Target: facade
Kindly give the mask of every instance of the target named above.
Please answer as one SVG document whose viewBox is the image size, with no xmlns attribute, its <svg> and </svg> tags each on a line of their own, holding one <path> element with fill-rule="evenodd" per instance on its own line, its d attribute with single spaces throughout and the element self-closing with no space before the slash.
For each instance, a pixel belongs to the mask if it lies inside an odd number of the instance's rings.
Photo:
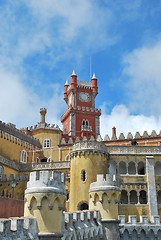
<svg viewBox="0 0 161 240">
<path fill-rule="evenodd" d="M 40 108 L 40 122 L 36 125 L 19 130 L 14 124 L 0 122 L 0 187 L 1 201 L 6 207 L 6 215 L 0 211 L 0 217 L 18 217 L 23 216 L 22 210 L 13 212 L 14 207 L 7 207 L 11 201 L 18 201 L 13 206 L 21 205 L 24 200 L 24 218 L 0 220 L 0 235 L 5 239 L 102 239 L 161 239 L 160 219 L 161 213 L 161 133 L 157 134 L 154 129 L 150 135 L 145 131 L 142 137 L 138 131 L 134 136 L 129 132 L 126 138 L 122 132 L 118 138 L 115 126 L 112 130 L 112 139 L 107 134 L 103 140 L 100 134 L 100 120 L 101 110 L 95 107 L 95 99 L 98 93 L 98 87 L 95 73 L 90 82 L 79 81 L 75 72 L 73 70 L 70 83 L 66 82 L 64 86 L 64 98 L 66 105 L 66 110 L 61 119 L 63 130 L 58 125 L 46 123 L 45 117 L 47 112 L 45 108 Z M 30 231 L 31 223 L 34 230 Z"/>
</svg>

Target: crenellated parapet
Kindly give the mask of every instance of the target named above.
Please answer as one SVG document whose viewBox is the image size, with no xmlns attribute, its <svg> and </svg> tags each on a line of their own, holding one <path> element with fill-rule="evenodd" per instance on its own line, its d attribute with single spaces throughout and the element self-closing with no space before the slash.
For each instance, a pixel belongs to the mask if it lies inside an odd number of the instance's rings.
<svg viewBox="0 0 161 240">
<path fill-rule="evenodd" d="M 29 181 L 27 184 L 27 188 L 25 192 L 25 194 L 38 193 L 54 192 L 55 193 L 66 194 L 65 189 L 65 177 L 64 173 L 55 172 L 45 171 L 34 171 L 36 172 L 31 172 L 30 175 Z"/>
<path fill-rule="evenodd" d="M 137 221 L 137 217 L 134 215 L 129 215 L 128 217 L 128 221 L 126 221 L 126 219 L 124 215 L 119 215 L 118 220 L 119 218 L 120 223 L 119 226 L 119 230 L 121 238 L 122 239 L 127 239 L 127 237 L 131 236 L 132 239 L 153 239 L 160 240 L 161 238 L 161 227 L 160 220 L 159 216 L 154 216 L 153 221 L 149 222 L 148 217 L 149 216 L 143 215 L 140 216 L 140 221 Z"/>
<path fill-rule="evenodd" d="M 0 137 L 5 139 L 16 144 L 23 146 L 27 148 L 31 149 L 33 145 L 39 147 L 40 147 L 40 145 L 39 140 L 38 140 L 35 138 L 22 132 L 22 131 L 16 128 L 15 125 L 11 124 L 7 124 L 1 121 L 0 122 Z"/>
<path fill-rule="evenodd" d="M 112 128 L 112 134 L 111 139 L 108 134 L 105 135 L 104 140 L 105 142 L 119 140 L 117 141 L 122 140 L 131 140 L 135 139 L 139 141 L 139 140 L 144 139 L 142 140 L 146 139 L 150 139 L 148 140 L 155 138 L 161 138 L 161 131 L 158 133 L 157 134 L 155 130 L 152 130 L 151 134 L 146 131 L 142 132 L 144 133 L 142 135 L 138 130 L 137 132 L 133 134 L 130 132 L 128 132 L 126 136 L 122 133 L 121 132 L 119 136 L 117 136 L 116 131 L 114 132 L 113 129 L 115 128 Z M 116 128 L 114 129 L 116 130 Z"/>
<path fill-rule="evenodd" d="M 0 239 L 7 240 L 12 239 L 17 240 L 21 239 L 26 240 L 32 239 L 37 240 L 39 240 L 37 229 L 37 220 L 34 218 L 27 218 L 21 217 L 23 218 L 16 218 L 4 219 L 0 219 Z"/>
<path fill-rule="evenodd" d="M 65 212 L 64 215 L 65 224 L 63 234 L 62 240 L 79 239 L 103 239 L 103 230 L 102 225 L 100 219 L 100 215 L 98 211 L 92 211 L 86 210 L 88 211 L 83 210 L 85 211 L 77 212 Z"/>
<path fill-rule="evenodd" d="M 115 181 L 113 181 L 112 176 L 110 174 L 106 174 L 105 178 L 103 174 L 99 174 L 98 176 L 97 174 L 97 181 L 92 183 L 91 182 L 90 188 L 90 192 L 96 192 L 94 191 L 101 192 L 105 192 L 109 190 L 121 191 L 119 190 L 121 189 L 117 186 L 117 182 Z"/>
</svg>

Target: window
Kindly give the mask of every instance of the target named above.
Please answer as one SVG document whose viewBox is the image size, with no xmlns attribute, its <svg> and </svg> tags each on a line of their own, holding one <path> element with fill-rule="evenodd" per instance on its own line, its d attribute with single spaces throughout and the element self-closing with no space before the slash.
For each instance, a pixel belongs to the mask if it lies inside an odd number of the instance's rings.
<svg viewBox="0 0 161 240">
<path fill-rule="evenodd" d="M 27 154 L 26 150 L 23 150 L 21 151 L 20 162 L 25 163 L 27 163 Z"/>
<path fill-rule="evenodd" d="M 50 146 L 50 139 L 45 139 L 43 142 L 43 148 L 49 148 Z"/>
<path fill-rule="evenodd" d="M 81 178 L 82 182 L 85 182 L 87 178 L 87 174 L 85 170 L 83 169 L 81 172 Z"/>
<path fill-rule="evenodd" d="M 120 200 L 121 204 L 128 204 L 128 198 L 127 191 L 123 190 L 121 192 L 121 196 Z"/>
</svg>

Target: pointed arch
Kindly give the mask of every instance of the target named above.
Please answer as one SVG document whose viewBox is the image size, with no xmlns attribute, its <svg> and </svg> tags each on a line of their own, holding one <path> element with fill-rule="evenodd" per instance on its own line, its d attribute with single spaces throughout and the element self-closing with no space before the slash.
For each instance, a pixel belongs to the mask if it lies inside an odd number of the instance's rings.
<svg viewBox="0 0 161 240">
<path fill-rule="evenodd" d="M 131 240 L 135 240 L 138 239 L 138 235 L 136 230 L 134 229 L 132 232 L 131 236 Z"/>
<path fill-rule="evenodd" d="M 144 230 L 142 229 L 140 233 L 140 240 L 146 240 L 146 234 Z"/>
<path fill-rule="evenodd" d="M 130 236 L 128 230 L 126 228 L 123 234 L 123 239 L 126 240 L 130 240 Z"/>
<path fill-rule="evenodd" d="M 150 240 L 155 240 L 155 235 L 153 230 L 151 229 L 148 234 Z"/>
</svg>

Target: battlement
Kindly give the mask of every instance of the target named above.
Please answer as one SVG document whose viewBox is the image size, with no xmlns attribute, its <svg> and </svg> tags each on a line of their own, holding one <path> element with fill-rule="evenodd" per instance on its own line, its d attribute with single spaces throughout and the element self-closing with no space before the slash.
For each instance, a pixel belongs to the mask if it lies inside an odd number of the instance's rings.
<svg viewBox="0 0 161 240">
<path fill-rule="evenodd" d="M 48 171 L 34 171 L 36 172 L 31 172 L 30 175 L 29 182 L 27 182 L 27 189 L 25 190 L 25 194 L 32 193 L 38 193 L 54 192 L 61 193 L 65 195 L 65 175 L 64 173 Z"/>
<path fill-rule="evenodd" d="M 64 212 L 64 217 L 65 223 L 62 240 L 66 240 L 71 239 L 75 236 L 75 239 L 98 239 L 102 239 L 103 235 L 103 231 L 102 226 L 100 219 L 100 215 L 98 211 L 92 211 L 86 210 L 88 211 L 74 212 Z"/>
<path fill-rule="evenodd" d="M 120 191 L 119 187 L 117 185 L 116 181 L 113 181 L 111 174 L 106 174 L 105 178 L 103 174 L 99 174 L 98 176 L 97 174 L 97 181 L 90 184 L 90 192 L 101 191 L 106 191 L 111 190 Z"/>
<path fill-rule="evenodd" d="M 33 126 L 30 126 L 24 129 L 24 130 L 31 131 L 38 129 L 45 129 L 56 130 L 60 130 L 59 126 L 57 124 L 43 123 L 41 123 L 41 122 Z"/>
<path fill-rule="evenodd" d="M 0 136 L 8 140 L 20 145 L 24 144 L 24 142 L 27 142 L 29 144 L 34 145 L 38 147 L 40 147 L 40 145 L 39 140 L 38 140 L 35 138 L 22 132 L 22 131 L 16 128 L 15 125 L 11 124 L 12 123 L 7 124 L 1 121 L 0 122 Z"/>
<path fill-rule="evenodd" d="M 37 226 L 37 222 L 35 218 L 27 218 L 23 217 L 21 218 L 16 218 L 4 219 L 0 219 L 0 239 L 6 240 L 11 239 L 17 240 L 20 239 L 33 239 L 38 240 Z"/>
<path fill-rule="evenodd" d="M 161 138 L 161 131 L 157 134 L 155 130 L 151 130 L 153 131 L 150 133 L 149 133 L 146 131 L 142 132 L 144 133 L 142 134 L 138 131 L 134 134 L 133 134 L 130 132 L 129 131 L 126 137 L 123 133 L 120 133 L 119 137 L 118 135 L 117 137 L 116 132 L 114 135 L 113 133 L 111 139 L 108 134 L 106 135 L 105 136 L 104 141 L 108 141 L 106 142 L 110 141 L 123 140 L 130 140 L 134 139 L 138 140 L 145 139 L 160 138 Z"/>
<path fill-rule="evenodd" d="M 0 177 L 0 182 L 5 182 L 9 181 L 7 182 L 17 181 L 15 182 L 23 181 L 27 181 L 29 178 L 28 174 L 16 174 L 15 176 L 12 174 L 8 175 L 4 174 L 1 174 Z"/>
<path fill-rule="evenodd" d="M 141 237 L 141 239 L 147 239 L 146 237 L 148 237 L 148 239 L 158 239 L 157 240 L 161 239 L 161 232 L 160 228 L 161 228 L 160 220 L 159 216 L 153 216 L 153 220 L 151 221 L 152 222 L 148 221 L 148 217 L 143 215 L 141 217 L 140 215 L 140 220 L 138 223 L 137 219 L 135 215 L 129 215 L 128 218 L 128 222 L 125 221 L 125 217 L 124 215 L 120 215 L 118 218 L 120 222 L 119 227 L 120 235 L 122 239 L 127 239 L 126 237 L 130 235 L 132 238 L 133 239 L 140 239 L 140 235 Z"/>
</svg>

